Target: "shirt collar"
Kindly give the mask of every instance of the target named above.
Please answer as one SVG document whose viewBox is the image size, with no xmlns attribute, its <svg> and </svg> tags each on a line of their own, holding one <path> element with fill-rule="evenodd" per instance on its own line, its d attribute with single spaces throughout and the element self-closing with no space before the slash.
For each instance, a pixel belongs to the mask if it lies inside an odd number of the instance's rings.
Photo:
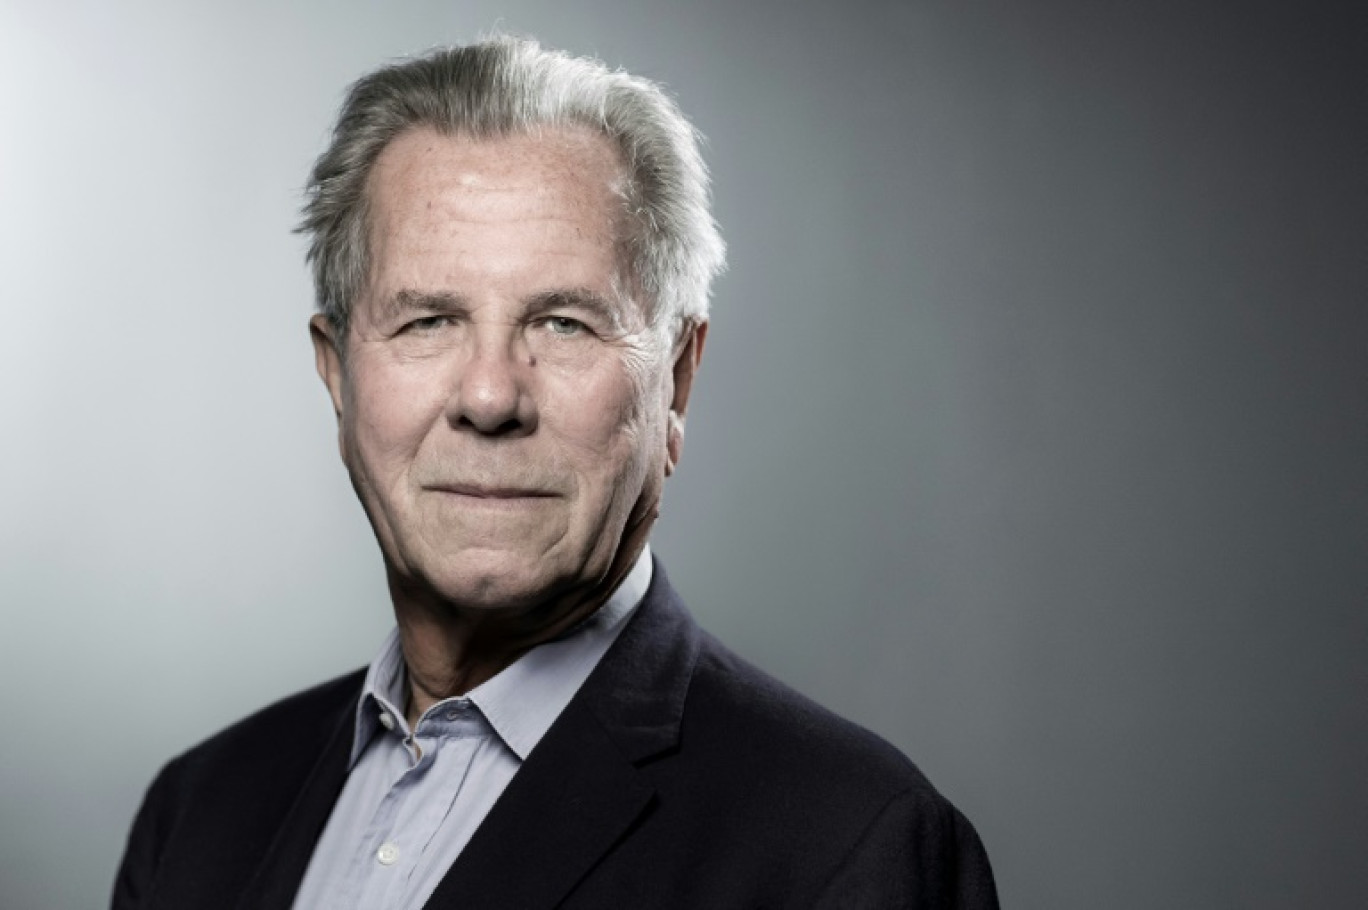
<svg viewBox="0 0 1368 910">
<path fill-rule="evenodd" d="M 606 602 L 582 622 L 558 638 L 531 649 L 499 673 L 462 697 L 474 703 L 507 746 L 524 761 L 617 637 L 648 588 L 652 574 L 650 551 L 646 546 L 631 569 Z M 406 673 L 398 628 L 392 629 L 367 672 L 358 706 L 349 768 L 353 766 L 382 726 L 404 737 L 408 732 L 403 706 L 406 702 Z"/>
</svg>

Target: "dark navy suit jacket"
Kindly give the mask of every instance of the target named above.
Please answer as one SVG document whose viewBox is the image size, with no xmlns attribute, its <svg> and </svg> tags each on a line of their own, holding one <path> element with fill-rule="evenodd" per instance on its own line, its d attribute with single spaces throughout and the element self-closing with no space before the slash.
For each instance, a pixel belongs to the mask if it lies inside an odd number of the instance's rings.
<svg viewBox="0 0 1368 910">
<path fill-rule="evenodd" d="M 985 852 L 972 827 L 898 751 L 871 733 L 838 718 L 743 662 L 695 625 L 656 562 L 652 584 L 628 626 L 525 762 L 425 906 L 466 910 L 669 908 L 997 908 L 994 883 Z M 113 895 L 114 910 L 287 910 L 345 778 L 362 671 L 283 700 L 244 720 L 169 763 L 152 784 L 135 822 Z"/>
</svg>

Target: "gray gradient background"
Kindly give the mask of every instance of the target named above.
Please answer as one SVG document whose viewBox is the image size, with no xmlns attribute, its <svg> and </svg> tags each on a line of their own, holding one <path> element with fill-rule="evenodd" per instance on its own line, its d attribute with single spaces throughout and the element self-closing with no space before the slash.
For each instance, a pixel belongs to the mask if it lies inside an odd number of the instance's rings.
<svg viewBox="0 0 1368 910">
<path fill-rule="evenodd" d="M 899 744 L 976 823 L 993 856 L 1006 906 L 1021 908 L 1368 907 L 1368 406 L 1368 31 L 1350 5 L 1138 3 L 520 3 L 304 4 L 0 4 L 0 717 L 0 908 L 76 908 L 102 905 L 136 804 L 159 763 L 254 707 L 368 660 L 390 622 L 376 549 L 335 454 L 332 419 L 305 336 L 311 293 L 292 226 L 301 185 L 347 81 L 385 59 L 502 24 L 665 81 L 710 138 L 719 217 L 731 246 L 685 449 L 654 544 L 702 623 L 762 666 Z"/>
</svg>

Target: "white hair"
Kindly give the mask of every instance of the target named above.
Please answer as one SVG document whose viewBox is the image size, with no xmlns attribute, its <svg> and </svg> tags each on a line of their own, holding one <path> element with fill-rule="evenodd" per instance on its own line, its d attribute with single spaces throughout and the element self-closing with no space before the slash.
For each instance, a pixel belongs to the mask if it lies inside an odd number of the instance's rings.
<svg viewBox="0 0 1368 910">
<path fill-rule="evenodd" d="M 500 36 L 471 45 L 439 49 L 369 73 L 350 87 L 327 148 L 318 158 L 307 186 L 299 231 L 311 237 L 307 257 L 312 267 L 318 308 L 342 335 L 347 330 L 351 309 L 367 278 L 369 262 L 366 184 L 374 163 L 388 143 L 407 130 L 424 126 L 452 136 L 494 137 L 546 127 L 586 127 L 606 137 L 620 153 L 627 174 L 621 192 L 628 228 L 625 254 L 634 285 L 643 295 L 655 328 L 672 334 L 688 322 L 706 319 L 711 281 L 724 267 L 725 247 L 711 214 L 709 176 L 699 151 L 700 136 L 661 87 L 649 80 L 607 68 L 602 62 L 545 49 L 531 39 Z"/>
</svg>

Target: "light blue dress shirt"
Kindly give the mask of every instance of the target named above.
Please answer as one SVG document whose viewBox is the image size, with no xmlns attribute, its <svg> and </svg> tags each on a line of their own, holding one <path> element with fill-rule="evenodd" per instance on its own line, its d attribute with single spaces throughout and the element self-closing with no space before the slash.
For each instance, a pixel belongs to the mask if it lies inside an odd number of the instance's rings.
<svg viewBox="0 0 1368 910">
<path fill-rule="evenodd" d="M 429 708 L 411 731 L 405 718 L 407 674 L 396 628 L 370 666 L 357 710 L 349 776 L 314 852 L 293 905 L 295 910 L 420 910 L 522 764 L 617 637 L 649 585 L 652 571 L 648 547 L 607 602 L 579 626 L 559 639 L 540 645 L 464 696 L 445 699 Z"/>
</svg>

